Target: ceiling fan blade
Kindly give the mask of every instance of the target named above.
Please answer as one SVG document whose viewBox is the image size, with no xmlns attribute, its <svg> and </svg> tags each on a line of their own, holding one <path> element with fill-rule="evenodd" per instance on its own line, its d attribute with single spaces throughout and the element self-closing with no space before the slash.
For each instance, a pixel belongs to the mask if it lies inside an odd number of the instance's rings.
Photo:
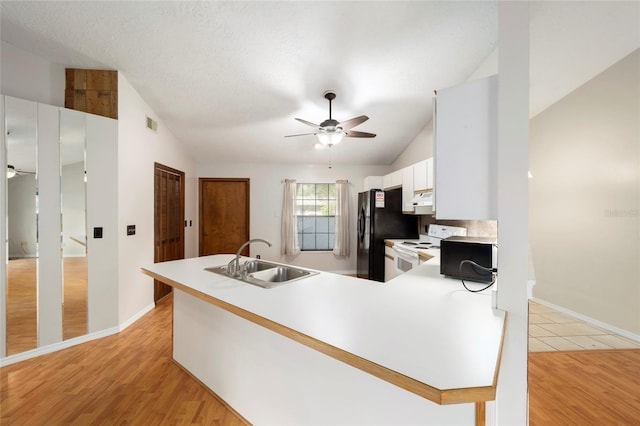
<svg viewBox="0 0 640 426">
<path fill-rule="evenodd" d="M 293 137 L 302 136 L 311 135 L 315 135 L 315 133 L 306 133 L 304 134 L 300 134 L 286 135 L 283 137 Z"/>
<path fill-rule="evenodd" d="M 339 123 L 339 125 L 345 131 L 350 129 L 360 124 L 361 124 L 369 119 L 369 117 L 365 115 L 362 115 Z"/>
<path fill-rule="evenodd" d="M 296 118 L 294 119 L 302 123 L 315 128 L 318 129 L 320 128 L 320 126 L 316 124 L 310 122 L 299 118 Z"/>
<path fill-rule="evenodd" d="M 345 132 L 344 132 L 346 137 L 366 138 L 371 138 L 376 137 L 376 134 L 366 132 L 354 131 L 347 131 Z"/>
</svg>

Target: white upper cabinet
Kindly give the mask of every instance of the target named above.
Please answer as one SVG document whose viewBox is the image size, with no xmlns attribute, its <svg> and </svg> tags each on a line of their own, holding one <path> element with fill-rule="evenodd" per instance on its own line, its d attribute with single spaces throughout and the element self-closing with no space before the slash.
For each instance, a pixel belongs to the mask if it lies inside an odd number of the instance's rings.
<svg viewBox="0 0 640 426">
<path fill-rule="evenodd" d="M 408 166 L 402 169 L 402 209 L 403 213 L 414 213 L 415 209 L 411 202 L 414 197 L 414 166 Z"/>
<path fill-rule="evenodd" d="M 435 187 L 436 215 L 437 219 L 492 220 L 497 219 L 497 151 L 498 75 L 437 91 L 434 126 Z"/>
<path fill-rule="evenodd" d="M 368 176 L 364 178 L 363 183 L 363 191 L 367 191 L 373 189 L 382 189 L 383 187 L 383 177 L 381 176 Z"/>
<path fill-rule="evenodd" d="M 423 191 L 427 189 L 427 164 L 426 159 L 417 163 L 412 166 L 413 170 L 413 187 L 415 191 Z"/>
<path fill-rule="evenodd" d="M 428 190 L 432 190 L 434 186 L 433 181 L 433 158 L 430 158 L 419 162 L 413 165 L 413 190 L 419 192 L 427 191 Z"/>
<path fill-rule="evenodd" d="M 403 185 L 402 177 L 403 179 L 403 174 L 402 170 L 398 170 L 383 176 L 383 189 L 385 190 L 399 188 Z"/>
</svg>

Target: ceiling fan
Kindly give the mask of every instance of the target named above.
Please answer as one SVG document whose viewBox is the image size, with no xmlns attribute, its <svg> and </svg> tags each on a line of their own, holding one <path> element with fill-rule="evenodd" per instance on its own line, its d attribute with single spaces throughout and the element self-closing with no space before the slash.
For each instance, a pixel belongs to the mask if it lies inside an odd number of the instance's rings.
<svg viewBox="0 0 640 426">
<path fill-rule="evenodd" d="M 17 169 L 12 165 L 7 165 L 7 178 L 9 179 L 15 177 L 16 175 L 31 174 L 35 174 L 35 172 L 31 172 L 18 169 Z"/>
<path fill-rule="evenodd" d="M 336 97 L 335 91 L 328 91 L 324 93 L 324 98 L 329 101 L 329 118 L 318 125 L 308 121 L 298 118 L 294 118 L 300 122 L 316 129 L 316 131 L 312 133 L 297 134 L 284 136 L 287 137 L 293 137 L 309 135 L 316 135 L 320 143 L 330 147 L 339 143 L 343 137 L 368 138 L 374 138 L 376 134 L 352 130 L 351 129 L 364 122 L 370 118 L 365 115 L 363 115 L 341 122 L 332 118 L 332 102 Z"/>
</svg>

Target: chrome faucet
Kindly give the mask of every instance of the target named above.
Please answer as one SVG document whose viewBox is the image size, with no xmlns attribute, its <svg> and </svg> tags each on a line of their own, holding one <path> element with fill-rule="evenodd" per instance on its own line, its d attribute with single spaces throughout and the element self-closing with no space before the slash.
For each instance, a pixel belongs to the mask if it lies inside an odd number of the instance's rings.
<svg viewBox="0 0 640 426">
<path fill-rule="evenodd" d="M 271 248 L 271 243 L 263 239 L 252 239 L 242 244 L 238 250 L 235 258 L 228 263 L 227 268 L 227 272 L 229 276 L 233 277 L 242 276 L 243 272 L 240 267 L 239 260 L 243 249 L 250 244 L 256 242 L 262 242 L 266 244 Z"/>
</svg>

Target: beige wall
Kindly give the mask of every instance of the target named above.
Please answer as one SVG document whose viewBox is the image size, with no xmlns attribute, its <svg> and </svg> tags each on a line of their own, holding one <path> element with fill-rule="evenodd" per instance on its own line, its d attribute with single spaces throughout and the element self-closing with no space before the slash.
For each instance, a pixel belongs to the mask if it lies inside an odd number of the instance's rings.
<svg viewBox="0 0 640 426">
<path fill-rule="evenodd" d="M 530 181 L 530 239 L 537 283 L 533 293 L 535 297 L 640 336 L 640 234 L 639 229 L 640 209 L 640 49 L 631 54 L 538 115 L 530 121 L 530 169 L 533 177 Z"/>
<path fill-rule="evenodd" d="M 415 138 L 396 159 L 391 166 L 391 170 L 395 171 L 433 156 L 433 122 L 431 119 Z"/>
<path fill-rule="evenodd" d="M 119 324 L 127 323 L 153 304 L 153 280 L 140 272 L 141 267 L 154 263 L 154 161 L 179 170 L 185 172 L 185 220 L 194 220 L 196 215 L 196 183 L 195 170 L 196 164 L 182 144 L 155 114 L 129 82 L 123 73 L 119 71 L 118 76 L 118 163 L 118 208 Z M 185 258 L 197 256 L 197 244 L 196 227 L 185 227 Z M 146 126 L 146 116 L 158 121 L 157 131 L 149 130 Z M 127 236 L 125 232 L 127 225 L 136 225 L 136 232 L 135 236 Z"/>
<path fill-rule="evenodd" d="M 250 238 L 263 238 L 273 243 L 272 247 L 257 245 L 250 247 L 250 255 L 259 254 L 266 259 L 294 264 L 299 266 L 340 273 L 356 273 L 357 248 L 356 244 L 357 196 L 363 189 L 363 181 L 365 176 L 380 176 L 389 172 L 389 166 L 369 165 L 333 165 L 332 169 L 325 165 L 267 164 L 233 163 L 199 163 L 197 169 L 197 175 L 202 178 L 233 177 L 250 178 Z M 298 183 L 333 182 L 339 179 L 346 179 L 350 181 L 351 208 L 350 239 L 350 253 L 348 257 L 336 256 L 329 252 L 303 252 L 295 256 L 281 256 L 281 220 L 283 188 L 282 179 L 296 179 Z"/>
</svg>

